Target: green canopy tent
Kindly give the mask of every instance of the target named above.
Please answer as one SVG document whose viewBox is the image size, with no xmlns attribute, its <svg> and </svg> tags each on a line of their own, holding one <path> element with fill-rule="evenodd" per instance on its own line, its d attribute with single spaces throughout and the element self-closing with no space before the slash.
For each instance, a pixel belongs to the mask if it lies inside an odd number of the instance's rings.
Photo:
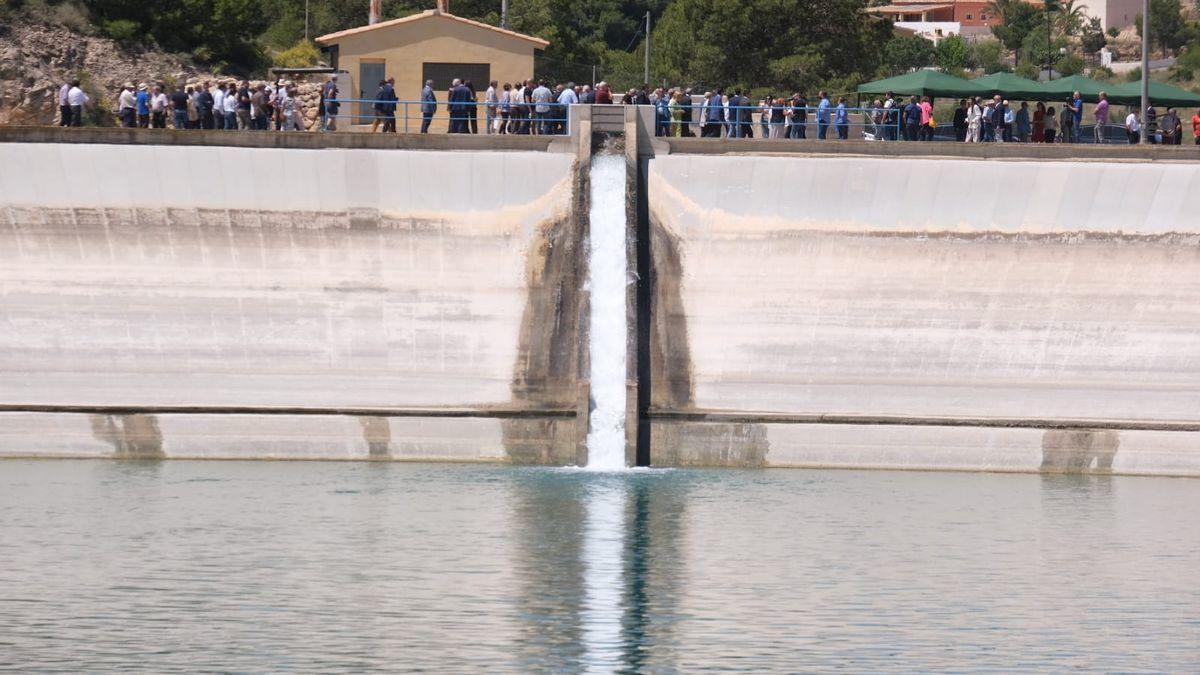
<svg viewBox="0 0 1200 675">
<path fill-rule="evenodd" d="M 1041 86 L 1038 82 L 1006 72 L 998 72 L 970 81 L 987 89 L 987 95 L 994 95 L 998 94 L 1009 100 L 1040 100 Z"/>
<path fill-rule="evenodd" d="M 967 96 L 986 95 L 989 91 L 971 81 L 930 70 L 920 70 L 907 74 L 860 85 L 857 90 L 859 96 L 885 94 L 890 91 L 898 95 L 912 96 L 949 97 L 959 98 Z"/>
<path fill-rule="evenodd" d="M 1151 80 L 1149 84 L 1149 94 L 1151 102 L 1160 106 L 1183 107 L 1200 107 L 1200 94 L 1169 85 L 1164 83 Z M 1120 105 L 1141 106 L 1141 81 L 1135 81 L 1113 87 L 1107 91 L 1110 103 Z"/>
<path fill-rule="evenodd" d="M 1063 102 L 1076 91 L 1080 92 L 1085 102 L 1094 103 L 1099 100 L 1099 93 L 1107 91 L 1111 88 L 1109 84 L 1087 78 L 1081 75 L 1075 75 L 1042 83 L 1038 89 L 1038 95 L 1028 100 L 1055 101 Z"/>
</svg>

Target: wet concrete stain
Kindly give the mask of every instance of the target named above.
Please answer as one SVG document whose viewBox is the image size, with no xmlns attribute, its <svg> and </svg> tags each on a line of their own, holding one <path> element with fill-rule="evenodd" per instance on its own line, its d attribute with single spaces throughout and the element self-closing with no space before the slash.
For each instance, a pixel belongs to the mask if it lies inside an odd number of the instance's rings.
<svg viewBox="0 0 1200 675">
<path fill-rule="evenodd" d="M 391 431 L 388 418 L 375 416 L 358 417 L 359 424 L 362 428 L 363 438 L 368 447 L 370 458 L 377 459 L 391 458 Z"/>
<path fill-rule="evenodd" d="M 1045 473 L 1100 474 L 1111 473 L 1114 459 L 1119 450 L 1120 441 L 1119 432 L 1112 430 L 1047 430 L 1042 437 L 1042 462 L 1039 470 Z"/>
<path fill-rule="evenodd" d="M 695 407 L 693 362 L 688 339 L 687 317 L 683 299 L 684 264 L 678 239 L 660 222 L 651 216 L 650 325 L 650 408 L 659 411 L 686 411 Z M 761 467 L 766 465 L 769 443 L 765 425 L 752 423 L 691 422 L 651 420 L 643 416 L 641 423 L 650 426 L 650 464 L 659 466 Z"/>
<path fill-rule="evenodd" d="M 143 414 L 102 415 L 89 415 L 93 435 L 96 439 L 111 444 L 114 451 L 113 458 L 136 459 L 160 459 L 165 457 L 163 446 L 163 438 L 156 415 Z"/>
<path fill-rule="evenodd" d="M 522 318 L 517 359 L 512 380 L 513 405 L 530 409 L 574 409 L 582 372 L 585 368 L 581 336 L 584 332 L 587 307 L 583 292 L 587 274 L 585 242 L 588 185 L 586 168 L 576 164 L 572 186 L 573 200 L 569 215 L 541 224 L 526 259 L 526 278 L 528 297 Z M 510 461 L 517 464 L 568 465 L 576 462 L 576 419 L 532 418 L 504 419 L 503 426 L 504 445 Z"/>
</svg>

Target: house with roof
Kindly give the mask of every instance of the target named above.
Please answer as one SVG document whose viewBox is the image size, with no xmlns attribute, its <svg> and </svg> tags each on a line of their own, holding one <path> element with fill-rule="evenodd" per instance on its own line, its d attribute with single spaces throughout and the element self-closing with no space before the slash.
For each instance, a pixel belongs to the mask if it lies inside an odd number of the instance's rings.
<svg viewBox="0 0 1200 675">
<path fill-rule="evenodd" d="M 320 36 L 315 41 L 328 52 L 331 67 L 347 74 L 351 83 L 340 81 L 341 98 L 373 99 L 381 80 L 394 77 L 396 94 L 401 101 L 418 101 L 425 81 L 432 80 L 439 99 L 439 118 L 444 118 L 446 93 L 453 79 L 470 80 L 479 92 L 480 101 L 489 81 L 516 83 L 534 77 L 534 58 L 550 44 L 546 40 L 449 14 L 444 5 L 440 8 Z M 420 113 L 416 106 L 407 106 L 410 132 L 419 126 Z M 365 104 L 342 113 L 369 115 L 370 106 Z M 397 109 L 397 124 L 403 132 L 406 105 Z"/>
</svg>

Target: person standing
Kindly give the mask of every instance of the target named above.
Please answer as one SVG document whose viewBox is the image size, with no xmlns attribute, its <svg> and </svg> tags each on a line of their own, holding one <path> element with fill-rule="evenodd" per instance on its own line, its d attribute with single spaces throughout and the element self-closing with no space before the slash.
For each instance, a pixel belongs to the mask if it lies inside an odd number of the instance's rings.
<svg viewBox="0 0 1200 675">
<path fill-rule="evenodd" d="M 189 98 L 189 105 L 188 109 L 189 119 L 189 129 L 199 129 L 201 116 L 199 85 L 187 87 L 187 91 Z"/>
<path fill-rule="evenodd" d="M 498 117 L 499 97 L 497 90 L 498 82 L 494 80 L 491 80 L 485 92 L 485 134 L 490 135 L 496 133 L 496 121 Z"/>
<path fill-rule="evenodd" d="M 239 130 L 247 130 L 251 128 L 251 95 L 248 81 L 243 80 L 240 87 L 237 91 L 236 101 L 237 103 L 237 122 Z"/>
<path fill-rule="evenodd" d="M 904 121 L 905 129 L 904 140 L 909 141 L 917 141 L 919 137 L 920 123 L 922 112 L 917 96 L 912 96 L 909 102 L 904 109 Z"/>
<path fill-rule="evenodd" d="M 1046 115 L 1046 108 L 1043 102 L 1037 102 L 1033 116 L 1032 132 L 1031 139 L 1033 143 L 1044 143 L 1044 135 Z"/>
<path fill-rule="evenodd" d="M 327 132 L 337 131 L 337 117 L 340 110 L 340 92 L 338 88 L 338 77 L 335 72 L 322 88 L 322 100 L 323 130 Z"/>
<path fill-rule="evenodd" d="M 150 120 L 150 93 L 145 83 L 140 83 L 138 87 L 138 91 L 136 95 L 136 106 L 137 124 L 138 128 L 149 128 Z"/>
<path fill-rule="evenodd" d="M 59 91 L 58 98 L 60 118 L 59 127 L 66 127 L 71 126 L 71 108 L 68 99 L 68 95 L 72 86 L 70 82 L 64 82 Z"/>
<path fill-rule="evenodd" d="M 827 131 L 830 121 L 830 111 L 831 105 L 826 91 L 822 90 L 819 93 L 819 101 L 816 113 L 817 118 L 818 136 L 818 140 L 825 140 L 827 135 Z"/>
<path fill-rule="evenodd" d="M 967 131 L 966 142 L 976 143 L 980 142 L 982 123 L 982 111 L 979 105 L 979 101 L 978 97 L 972 97 L 967 110 Z"/>
<path fill-rule="evenodd" d="M 933 110 L 931 101 L 928 96 L 923 96 L 918 104 L 920 108 L 920 123 L 918 140 L 924 141 L 931 140 L 933 136 L 931 122 L 933 119 Z"/>
<path fill-rule="evenodd" d="M 1168 107 L 1160 122 L 1160 126 L 1162 130 L 1162 145 L 1174 145 L 1178 144 L 1178 139 L 1182 130 L 1180 121 L 1178 115 L 1173 107 Z"/>
<path fill-rule="evenodd" d="M 1023 143 L 1027 143 L 1031 142 L 1032 136 L 1032 130 L 1029 111 L 1027 102 L 1022 101 L 1020 108 L 1015 115 L 1015 121 L 1017 133 L 1017 140 Z"/>
<path fill-rule="evenodd" d="M 134 92 L 134 85 L 128 82 L 124 84 L 118 98 L 118 114 L 122 128 L 136 128 L 136 96 Z"/>
<path fill-rule="evenodd" d="M 968 102 L 966 99 L 961 99 L 959 104 L 954 113 L 952 124 L 955 134 L 956 141 L 961 142 L 965 142 L 967 138 L 968 126 L 967 118 Z"/>
<path fill-rule="evenodd" d="M 221 130 L 225 129 L 224 118 L 224 113 L 225 85 L 222 83 L 218 83 L 216 90 L 212 93 L 213 104 L 214 129 Z"/>
<path fill-rule="evenodd" d="M 171 114 L 173 120 L 174 128 L 177 130 L 186 129 L 188 120 L 188 111 L 189 97 L 184 88 L 184 84 L 177 84 L 176 89 L 169 97 Z"/>
<path fill-rule="evenodd" d="M 215 103 L 215 97 L 212 91 L 211 82 L 205 81 L 200 91 L 199 101 L 201 108 L 201 126 L 203 129 L 210 130 L 215 128 L 215 117 L 214 113 Z"/>
<path fill-rule="evenodd" d="M 803 94 L 797 93 L 793 96 L 792 103 L 792 138 L 800 140 L 806 139 L 807 124 L 807 102 L 806 98 Z"/>
<path fill-rule="evenodd" d="M 839 140 L 848 140 L 848 130 L 849 132 L 848 113 L 845 97 L 839 97 L 835 112 L 835 123 L 837 130 Z"/>
<path fill-rule="evenodd" d="M 395 115 L 397 108 L 398 97 L 394 89 L 394 78 L 389 77 L 384 82 L 380 92 L 379 97 L 382 102 L 381 107 L 381 111 L 383 118 L 383 124 L 382 133 L 397 133 L 396 119 Z"/>
<path fill-rule="evenodd" d="M 1052 144 L 1054 143 L 1059 124 L 1054 107 L 1049 107 L 1046 112 L 1044 120 L 1043 139 L 1045 143 Z"/>
<path fill-rule="evenodd" d="M 1068 105 L 1065 105 L 1059 115 L 1059 135 L 1062 143 L 1072 143 L 1074 139 L 1073 133 L 1074 121 L 1074 114 L 1069 105 L 1070 101 L 1068 99 Z"/>
<path fill-rule="evenodd" d="M 1147 143 L 1152 144 L 1157 144 L 1158 123 L 1157 112 L 1153 104 L 1154 103 L 1150 103 L 1145 112 L 1145 120 Z"/>
<path fill-rule="evenodd" d="M 1080 91 L 1075 91 L 1070 102 L 1070 106 L 1072 117 L 1072 143 L 1079 143 L 1081 139 L 1081 133 L 1084 103 Z"/>
<path fill-rule="evenodd" d="M 265 85 L 261 84 L 257 87 L 255 87 L 251 94 L 251 109 L 252 129 L 257 130 L 268 130 L 270 126 L 270 120 L 272 116 L 267 112 L 268 100 L 268 96 L 265 90 Z"/>
<path fill-rule="evenodd" d="M 153 89 L 150 103 L 151 115 L 151 127 L 157 129 L 165 129 L 167 125 L 167 115 L 169 107 L 169 99 L 161 86 L 157 85 Z"/>
<path fill-rule="evenodd" d="M 998 94 L 993 101 L 992 114 L 994 142 L 1005 142 L 1007 139 L 1008 129 L 1008 125 L 1006 121 L 1008 112 L 1008 107 Z"/>
<path fill-rule="evenodd" d="M 1109 105 L 1106 92 L 1100 92 L 1099 99 L 1094 112 L 1095 125 L 1094 130 L 1094 139 L 1096 143 L 1101 144 L 1106 142 L 1106 129 L 1109 119 Z"/>
<path fill-rule="evenodd" d="M 421 92 L 421 105 L 422 121 L 420 131 L 421 134 L 427 134 L 432 120 L 437 110 L 438 102 L 433 87 L 433 80 L 427 80 Z"/>
<path fill-rule="evenodd" d="M 534 105 L 534 116 L 537 121 L 536 126 L 536 134 L 548 135 L 552 133 L 550 122 L 552 115 L 552 104 L 554 100 L 553 92 L 548 88 L 546 80 L 538 80 L 538 86 L 532 91 L 532 101 Z"/>
<path fill-rule="evenodd" d="M 68 90 L 67 99 L 70 117 L 69 126 L 76 127 L 82 126 L 83 122 L 83 109 L 90 103 L 90 97 L 81 89 L 81 83 L 79 79 L 74 79 L 71 83 L 70 89 Z"/>
<path fill-rule="evenodd" d="M 558 106 L 554 112 L 555 124 L 558 133 L 562 134 L 566 133 L 570 107 L 579 103 L 578 95 L 575 92 L 575 87 L 574 83 L 569 83 L 559 95 L 557 101 Z M 664 98 L 659 89 L 660 99 Z"/>
<path fill-rule="evenodd" d="M 1200 146 L 1200 109 L 1198 109 L 1191 119 L 1193 130 L 1194 140 L 1194 144 Z"/>
<path fill-rule="evenodd" d="M 1125 120 L 1125 127 L 1129 144 L 1137 144 L 1139 141 L 1140 130 L 1141 126 L 1135 109 L 1131 109 Z"/>
<path fill-rule="evenodd" d="M 506 82 L 503 86 L 502 92 L 499 96 L 498 107 L 500 122 L 497 132 L 502 135 L 507 135 L 511 117 L 512 92 L 512 88 L 511 84 Z"/>
<path fill-rule="evenodd" d="M 225 130 L 236 130 L 239 128 L 237 115 L 238 105 L 236 83 L 230 82 L 226 90 L 226 95 L 224 99 L 225 125 Z"/>
</svg>

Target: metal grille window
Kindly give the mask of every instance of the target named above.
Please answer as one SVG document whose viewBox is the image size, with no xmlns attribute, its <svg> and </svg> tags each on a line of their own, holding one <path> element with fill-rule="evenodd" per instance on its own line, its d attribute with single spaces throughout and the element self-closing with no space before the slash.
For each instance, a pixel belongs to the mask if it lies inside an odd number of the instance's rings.
<svg viewBox="0 0 1200 675">
<path fill-rule="evenodd" d="M 470 80 L 478 91 L 486 88 L 490 80 L 490 64 L 486 63 L 423 63 L 422 85 L 424 81 L 433 80 L 434 91 L 443 91 L 449 88 L 453 79 Z"/>
</svg>

